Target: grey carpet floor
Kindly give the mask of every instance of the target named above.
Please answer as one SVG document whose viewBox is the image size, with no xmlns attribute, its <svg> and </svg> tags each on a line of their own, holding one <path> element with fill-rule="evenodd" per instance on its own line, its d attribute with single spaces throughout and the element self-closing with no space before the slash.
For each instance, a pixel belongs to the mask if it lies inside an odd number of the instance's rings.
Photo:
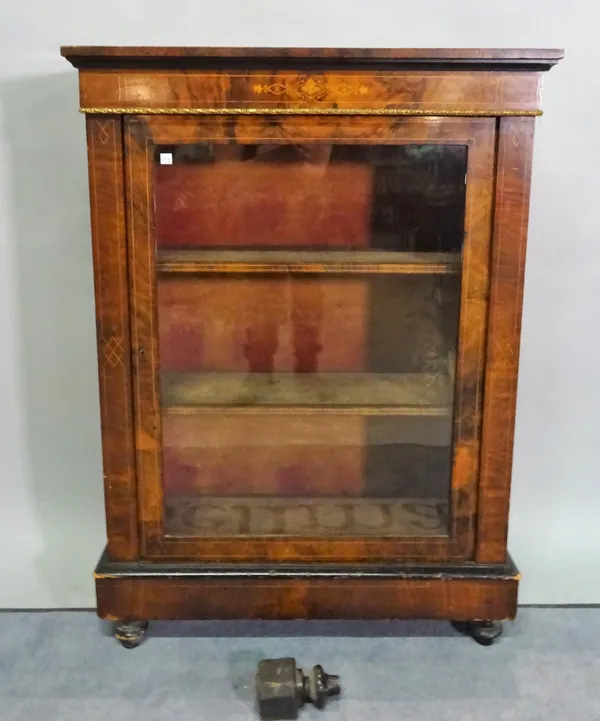
<svg viewBox="0 0 600 721">
<path fill-rule="evenodd" d="M 154 623 L 147 643 L 134 651 L 123 650 L 110 636 L 110 628 L 88 612 L 0 613 L 0 721 L 182 721 L 255 719 L 254 678 L 257 661 L 265 657 L 294 656 L 305 668 L 319 662 L 326 670 L 341 675 L 344 695 L 322 712 L 305 707 L 300 716 L 307 721 L 376 721 L 389 719 L 427 721 L 600 721 L 600 609 L 546 609 L 524 608 L 514 624 L 507 624 L 504 637 L 491 648 L 480 647 L 442 622 L 238 622 Z"/>
</svg>

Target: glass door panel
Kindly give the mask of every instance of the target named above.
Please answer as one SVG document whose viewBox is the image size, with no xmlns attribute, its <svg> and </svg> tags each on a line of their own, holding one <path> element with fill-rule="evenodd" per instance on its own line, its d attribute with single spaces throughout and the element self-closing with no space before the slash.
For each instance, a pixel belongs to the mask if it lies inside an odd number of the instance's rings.
<svg viewBox="0 0 600 721">
<path fill-rule="evenodd" d="M 450 528 L 455 385 L 461 295 L 468 144 L 204 143 L 156 145 L 152 159 L 156 253 L 156 294 L 164 514 L 166 536 L 195 537 L 211 536 L 394 537 L 448 536 Z"/>
</svg>

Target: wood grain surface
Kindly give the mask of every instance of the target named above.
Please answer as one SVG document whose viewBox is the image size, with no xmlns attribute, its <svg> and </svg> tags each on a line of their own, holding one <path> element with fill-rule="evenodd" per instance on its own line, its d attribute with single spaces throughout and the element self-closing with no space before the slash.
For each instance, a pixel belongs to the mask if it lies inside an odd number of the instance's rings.
<svg viewBox="0 0 600 721">
<path fill-rule="evenodd" d="M 516 402 L 520 336 L 534 130 L 534 121 L 530 118 L 502 118 L 500 122 L 492 262 L 492 273 L 486 361 L 485 398 L 476 559 L 481 562 L 503 562 L 506 555 L 506 548 Z"/>
<path fill-rule="evenodd" d="M 502 620 L 515 618 L 517 607 L 518 577 L 478 579 L 466 577 L 454 578 L 449 574 L 444 578 L 364 578 L 328 579 L 318 578 L 278 579 L 175 577 L 170 578 L 97 576 L 96 584 L 99 614 L 102 618 L 159 619 L 301 619 L 306 618 L 337 619 L 404 619 L 423 618 L 457 620 L 488 619 Z"/>
<path fill-rule="evenodd" d="M 103 460 L 108 541 L 111 557 L 117 560 L 135 559 L 138 555 L 137 483 L 134 452 L 130 336 L 122 148 L 122 119 L 115 117 L 88 118 L 87 125 L 88 155 L 94 268 Z"/>
<path fill-rule="evenodd" d="M 144 550 L 146 557 L 194 557 L 206 559 L 338 559 L 395 558 L 403 554 L 413 559 L 468 558 L 473 553 L 479 454 L 479 437 L 482 396 L 484 335 L 487 306 L 495 121 L 487 118 L 461 119 L 400 119 L 340 118 L 332 122 L 321 119 L 285 118 L 275 121 L 258 118 L 164 118 L 152 116 L 127 118 L 125 142 L 127 157 L 126 177 L 131 196 L 128 219 L 131 242 L 131 294 L 135 355 L 137 447 L 141 505 L 140 513 Z M 157 381 L 159 369 L 156 322 L 155 252 L 151 184 L 155 145 L 173 143 L 219 142 L 234 136 L 237 142 L 330 142 L 463 144 L 468 147 L 467 189 L 462 291 L 456 383 L 451 525 L 448 539 L 407 540 L 399 539 L 356 539 L 321 541 L 314 539 L 244 539 L 243 543 L 220 538 L 176 539 L 165 537 L 163 510 L 161 419 Z"/>
<path fill-rule="evenodd" d="M 534 116 L 541 113 L 541 75 L 564 56 L 561 50 L 108 47 L 66 46 L 60 52 L 80 70 L 80 108 L 88 114 L 87 127 L 108 547 L 95 576 L 100 616 L 130 620 L 196 618 L 441 618 L 460 620 L 512 618 L 516 612 L 518 573 L 507 557 L 506 547 Z M 315 278 L 335 297 L 339 273 L 351 273 L 346 290 L 353 296 L 358 325 L 344 371 L 363 374 L 368 294 L 389 300 L 390 283 L 462 284 L 453 427 L 452 488 L 444 519 L 449 531 L 412 538 L 357 537 L 349 538 L 246 536 L 242 538 L 169 536 L 166 528 L 163 465 L 196 458 L 195 439 L 183 451 L 176 445 L 187 439 L 256 436 L 250 429 L 253 418 L 265 418 L 265 433 L 286 443 L 293 437 L 316 447 L 329 431 L 337 435 L 340 466 L 355 469 L 344 477 L 328 476 L 333 497 L 343 486 L 358 498 L 371 494 L 365 440 L 400 438 L 413 455 L 426 438 L 438 461 L 448 458 L 449 416 L 339 416 L 323 413 L 310 429 L 304 416 L 242 414 L 222 417 L 216 412 L 167 414 L 165 448 L 160 401 L 159 344 L 168 340 L 167 371 L 212 371 L 210 356 L 198 367 L 196 344 L 172 343 L 190 319 L 180 294 L 205 282 L 220 296 L 233 291 L 252 272 L 272 273 L 271 284 L 295 273 L 304 273 L 295 313 L 303 321 L 281 341 L 280 371 L 293 367 L 293 344 L 309 348 L 302 364 L 312 367 L 320 351 L 337 373 L 344 364 L 335 356 L 336 334 L 348 334 L 348 317 L 317 344 L 313 326 L 322 309 L 309 285 Z M 211 243 L 195 234 L 193 210 L 179 215 L 181 232 L 156 253 L 156 217 L 154 213 L 155 149 L 203 144 L 234 147 L 256 144 L 312 146 L 427 144 L 465 146 L 468 158 L 464 247 L 459 263 L 451 246 L 443 258 L 344 259 L 293 259 L 281 273 L 280 258 L 230 259 L 227 249 L 211 249 L 217 256 L 181 255 L 186 219 L 191 224 L 187 247 Z M 275 368 L 275 348 L 268 334 L 226 350 L 231 372 L 248 362 L 259 371 L 272 344 L 270 363 Z M 411 493 L 426 488 L 418 473 L 402 490 L 405 499 L 421 497 L 434 505 L 445 491 L 436 472 L 426 494 Z M 165 285 L 167 306 L 179 305 L 179 319 L 160 334 L 157 280 Z M 311 499 L 318 489 L 305 485 L 335 461 L 334 452 L 316 455 L 300 485 Z M 348 215 L 356 247 L 368 246 L 369 230 Z M 233 224 L 228 241 L 241 247 L 248 239 Z M 176 200 L 182 189 L 166 169 L 163 175 Z M 262 455 L 257 460 L 279 483 L 279 471 Z M 168 211 L 160 234 L 167 239 L 174 226 Z M 339 180 L 347 192 L 364 184 L 362 167 L 352 186 Z M 222 318 L 235 336 L 237 324 L 227 313 Z M 183 497 L 198 477 L 174 491 Z M 223 221 L 217 214 L 221 196 L 215 199 L 215 228 Z M 220 170 L 226 190 L 232 184 L 226 170 Z M 189 184 L 202 184 L 196 167 Z M 360 274 L 374 273 L 368 289 Z M 415 315 L 414 325 L 424 326 L 422 313 Z M 382 338 L 389 332 L 385 323 L 377 331 Z M 407 318 L 412 307 L 398 302 Z M 342 218 L 339 237 L 348 233 Z M 273 233 L 269 243 L 283 246 Z M 330 216 L 339 211 L 332 200 Z"/>
<path fill-rule="evenodd" d="M 78 68 L 110 67 L 114 68 L 137 67 L 159 68 L 164 67 L 174 67 L 181 70 L 192 67 L 241 67 L 290 66 L 311 68 L 358 67 L 369 69 L 380 67 L 390 67 L 398 69 L 406 67 L 434 67 L 448 71 L 462 67 L 486 70 L 499 70 L 548 69 L 563 57 L 564 51 L 556 49 L 495 49 L 399 48 L 395 49 L 377 48 L 291 48 L 265 47 L 261 48 L 235 47 L 120 47 L 95 46 L 63 46 L 60 53 Z"/>
<path fill-rule="evenodd" d="M 127 68 L 116 71 L 109 69 L 82 70 L 80 74 L 80 103 L 82 111 L 133 113 L 259 113 L 305 112 L 310 114 L 347 112 L 353 115 L 390 112 L 438 115 L 500 115 L 504 113 L 540 113 L 540 72 L 534 68 L 517 73 L 506 72 L 486 73 L 468 70 L 445 72 L 429 69 L 410 69 L 393 72 L 382 70 L 368 72 L 348 69 L 336 71 L 311 72 L 278 68 L 255 70 L 191 69 L 186 71 L 165 69 L 160 70 Z"/>
</svg>

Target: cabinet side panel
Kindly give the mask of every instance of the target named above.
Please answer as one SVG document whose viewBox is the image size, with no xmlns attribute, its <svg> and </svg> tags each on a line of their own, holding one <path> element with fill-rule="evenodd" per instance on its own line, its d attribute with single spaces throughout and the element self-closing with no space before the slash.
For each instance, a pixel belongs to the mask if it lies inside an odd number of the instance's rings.
<svg viewBox="0 0 600 721">
<path fill-rule="evenodd" d="M 491 289 L 483 420 L 478 535 L 476 561 L 501 564 L 506 558 L 506 548 L 518 369 L 521 317 L 534 128 L 534 119 L 526 117 L 500 119 L 497 179 L 491 272 Z"/>
<path fill-rule="evenodd" d="M 87 118 L 87 132 L 95 292 L 105 498 L 109 556 L 115 560 L 134 560 L 138 554 L 137 498 L 133 438 L 131 384 L 129 315 L 122 147 L 122 122 L 120 117 Z"/>
</svg>

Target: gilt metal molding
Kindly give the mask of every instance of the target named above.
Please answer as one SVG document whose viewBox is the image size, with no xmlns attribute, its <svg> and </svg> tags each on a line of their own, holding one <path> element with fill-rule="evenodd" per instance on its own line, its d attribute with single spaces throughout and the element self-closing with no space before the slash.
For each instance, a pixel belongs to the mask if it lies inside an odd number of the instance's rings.
<svg viewBox="0 0 600 721">
<path fill-rule="evenodd" d="M 250 115 L 254 116 L 269 115 L 296 116 L 430 116 L 484 117 L 511 116 L 542 116 L 542 110 L 496 109 L 423 109 L 401 108 L 291 108 L 287 107 L 283 108 L 181 108 L 159 107 L 81 107 L 79 111 L 85 114 L 154 115 L 190 115 L 227 116 Z"/>
</svg>

